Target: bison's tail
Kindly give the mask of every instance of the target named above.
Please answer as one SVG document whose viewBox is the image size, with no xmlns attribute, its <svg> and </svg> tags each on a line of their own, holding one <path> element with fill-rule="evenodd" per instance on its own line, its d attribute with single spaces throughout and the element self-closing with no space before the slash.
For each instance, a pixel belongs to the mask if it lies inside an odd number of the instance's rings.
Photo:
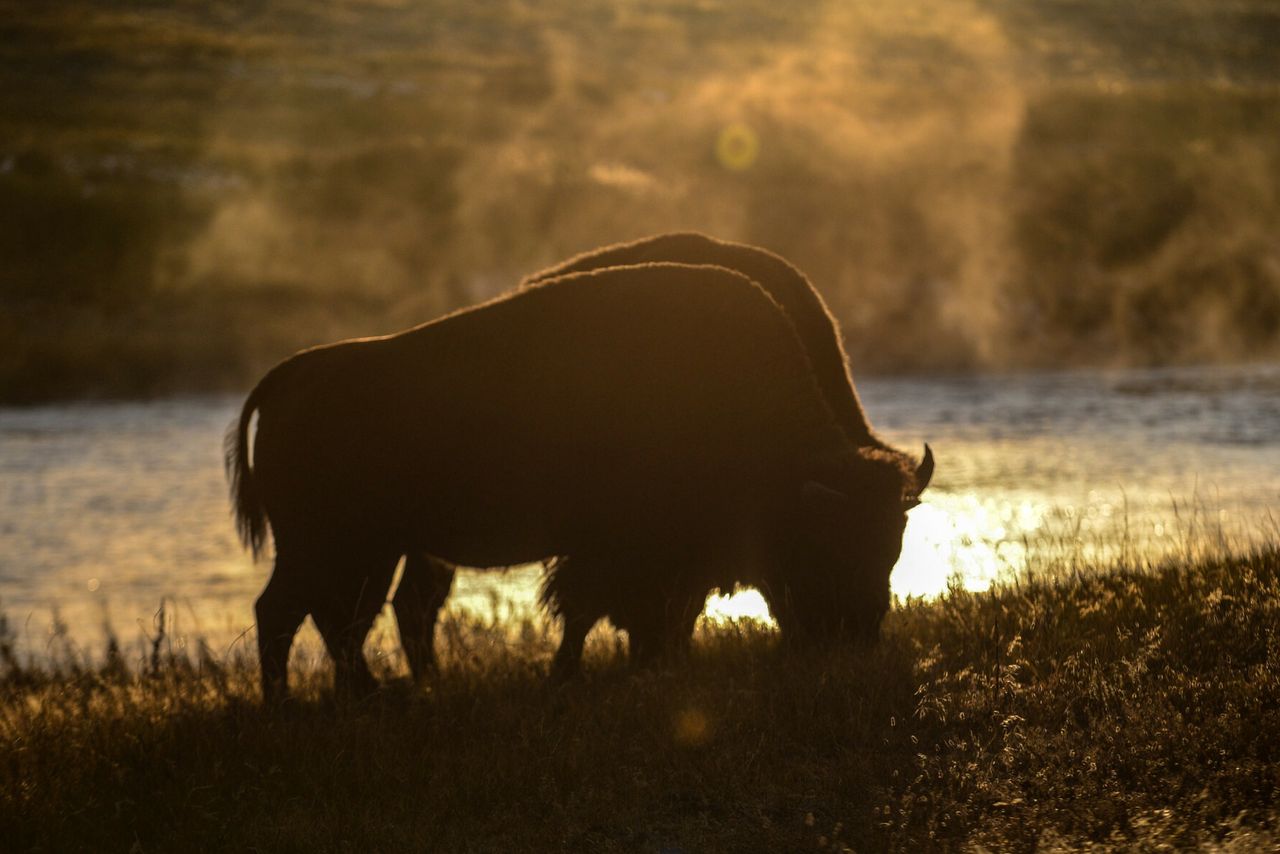
<svg viewBox="0 0 1280 854">
<path fill-rule="evenodd" d="M 539 591 L 539 601 L 544 610 L 552 617 L 559 617 L 563 616 L 562 590 L 565 577 L 566 560 L 561 557 L 553 557 L 543 560 L 544 572 Z"/>
<path fill-rule="evenodd" d="M 237 531 L 242 543 L 251 550 L 255 561 L 260 554 L 265 543 L 267 530 L 267 518 L 257 482 L 250 464 L 250 452 L 248 438 L 248 428 L 254 412 L 257 408 L 259 394 L 263 384 L 259 383 L 246 400 L 239 418 L 228 427 L 224 442 L 224 459 Z"/>
</svg>

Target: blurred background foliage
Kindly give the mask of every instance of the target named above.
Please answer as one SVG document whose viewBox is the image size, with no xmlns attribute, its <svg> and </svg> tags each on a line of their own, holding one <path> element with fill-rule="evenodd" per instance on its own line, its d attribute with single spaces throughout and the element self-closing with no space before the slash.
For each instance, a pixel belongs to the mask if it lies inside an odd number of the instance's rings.
<svg viewBox="0 0 1280 854">
<path fill-rule="evenodd" d="M 842 321 L 857 372 L 942 371 L 1259 359 L 1280 355 L 1280 34 L 1280 7 L 1267 0 L 1041 0 L 859 0 L 655 0 L 62 0 L 42 4 L 0 0 L 0 401 L 244 388 L 259 371 L 296 348 L 344 336 L 391 332 L 504 290 L 529 273 L 583 249 L 663 231 L 689 228 L 765 246 L 790 258 L 810 275 Z"/>
</svg>

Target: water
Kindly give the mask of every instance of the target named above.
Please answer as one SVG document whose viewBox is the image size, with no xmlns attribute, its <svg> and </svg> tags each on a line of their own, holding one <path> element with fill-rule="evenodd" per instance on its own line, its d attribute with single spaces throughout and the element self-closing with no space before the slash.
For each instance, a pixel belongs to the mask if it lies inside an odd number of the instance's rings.
<svg viewBox="0 0 1280 854">
<path fill-rule="evenodd" d="M 871 420 L 890 442 L 917 452 L 927 439 L 935 450 L 938 468 L 924 504 L 913 511 L 892 587 L 900 595 L 936 595 L 952 578 L 977 589 L 1003 574 L 1056 556 L 1085 561 L 1158 556 L 1223 536 L 1237 547 L 1280 536 L 1280 365 L 1245 368 L 1063 373 L 1019 376 L 865 381 L 858 384 Z M 180 649 L 202 638 L 218 653 L 253 646 L 252 603 L 266 580 L 269 563 L 252 564 L 233 534 L 221 465 L 221 435 L 241 402 L 231 398 L 191 398 L 149 403 L 75 404 L 0 410 L 0 604 L 23 652 L 38 657 L 71 647 L 88 656 L 101 653 L 108 625 L 128 646 L 153 631 L 157 608 L 165 600 L 169 641 Z M 451 605 L 487 615 L 496 605 L 514 616 L 535 612 L 536 567 L 501 573 L 462 573 Z M 765 615 L 759 595 L 750 591 L 709 602 L 709 616 Z"/>
</svg>

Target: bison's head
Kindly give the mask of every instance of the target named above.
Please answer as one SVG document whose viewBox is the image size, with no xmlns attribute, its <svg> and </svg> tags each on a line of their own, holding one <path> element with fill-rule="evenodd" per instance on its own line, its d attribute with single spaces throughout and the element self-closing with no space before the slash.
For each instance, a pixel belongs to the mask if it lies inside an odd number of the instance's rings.
<svg viewBox="0 0 1280 854">
<path fill-rule="evenodd" d="M 889 577 L 900 554 L 908 510 L 920 503 L 920 496 L 933 472 L 933 456 L 926 444 L 923 460 L 917 465 L 905 456 L 869 450 L 860 455 L 856 463 L 820 481 L 807 481 L 802 487 L 797 511 L 791 518 L 784 559 L 779 563 L 778 576 L 767 583 L 771 608 L 786 638 L 799 642 L 845 638 L 866 642 L 878 640 L 880 624 L 890 602 Z"/>
</svg>

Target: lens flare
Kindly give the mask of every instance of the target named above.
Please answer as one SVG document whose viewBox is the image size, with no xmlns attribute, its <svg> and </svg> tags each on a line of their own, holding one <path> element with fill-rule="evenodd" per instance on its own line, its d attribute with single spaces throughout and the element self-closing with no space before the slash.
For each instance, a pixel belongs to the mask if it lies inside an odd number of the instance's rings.
<svg viewBox="0 0 1280 854">
<path fill-rule="evenodd" d="M 717 138 L 716 147 L 716 156 L 721 165 L 732 171 L 745 171 L 753 166 L 759 154 L 759 138 L 753 129 L 743 123 L 735 122 L 724 127 Z"/>
<path fill-rule="evenodd" d="M 709 718 L 700 708 L 691 707 L 682 710 L 677 714 L 674 723 L 674 736 L 676 743 L 686 747 L 697 747 L 707 742 L 711 734 L 711 723 Z"/>
</svg>

